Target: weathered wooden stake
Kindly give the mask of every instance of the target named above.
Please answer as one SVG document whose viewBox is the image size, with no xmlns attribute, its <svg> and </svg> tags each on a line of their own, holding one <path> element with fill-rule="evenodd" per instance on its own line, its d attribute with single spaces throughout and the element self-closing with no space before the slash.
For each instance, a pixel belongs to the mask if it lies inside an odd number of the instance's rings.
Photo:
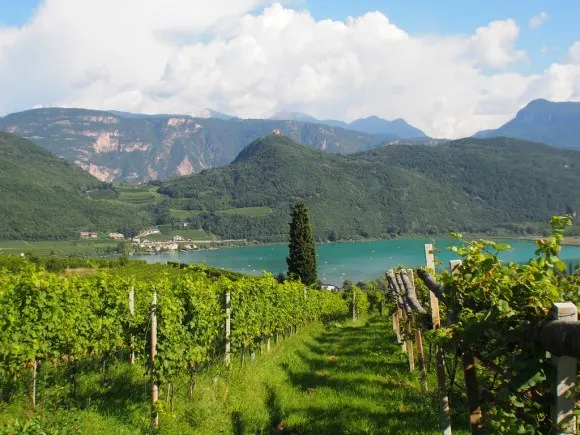
<svg viewBox="0 0 580 435">
<path fill-rule="evenodd" d="M 356 320 L 357 316 L 356 315 L 356 291 L 357 290 L 353 289 L 353 302 L 352 319 L 355 320 Z"/>
<path fill-rule="evenodd" d="M 38 361 L 34 359 L 31 369 L 32 376 L 30 397 L 32 408 L 36 408 L 36 395 L 37 375 L 37 371 Z"/>
<path fill-rule="evenodd" d="M 471 433 L 475 435 L 484 433 L 482 423 L 483 418 L 482 411 L 479 399 L 479 395 L 476 371 L 476 365 L 473 351 L 468 347 L 464 347 L 462 350 L 462 361 L 468 406 L 470 414 L 470 421 Z M 457 273 L 458 267 L 462 264 L 462 260 L 451 260 L 449 263 L 449 269 L 452 275 Z M 449 313 L 448 324 L 451 324 L 453 313 Z"/>
<path fill-rule="evenodd" d="M 226 292 L 226 320 L 225 343 L 225 360 L 226 366 L 230 367 L 231 357 L 231 297 L 230 292 Z"/>
<path fill-rule="evenodd" d="M 462 358 L 467 399 L 470 415 L 470 419 L 471 433 L 475 435 L 484 433 L 482 425 L 482 412 L 479 400 L 476 372 L 476 367 L 473 353 L 471 349 L 468 348 L 463 350 Z"/>
<path fill-rule="evenodd" d="M 405 341 L 403 340 L 401 332 L 403 328 L 401 326 L 401 322 L 403 322 L 403 327 L 404 325 L 404 321 L 403 312 L 400 306 L 398 309 L 397 317 L 398 335 L 398 340 L 401 345 L 401 349 L 403 353 L 407 353 L 407 349 Z"/>
<path fill-rule="evenodd" d="M 435 345 L 436 358 L 436 362 L 438 385 L 438 392 L 440 404 L 440 408 L 441 428 L 444 435 L 451 435 L 451 426 L 449 400 L 446 388 L 446 378 L 443 353 L 439 345 Z M 440 319 L 438 299 L 434 293 L 430 291 L 430 302 L 432 317 L 433 328 L 436 330 L 440 328 Z M 426 267 L 435 273 L 435 264 L 432 244 L 425 244 Z"/>
<path fill-rule="evenodd" d="M 134 291 L 135 291 L 133 286 L 132 285 L 129 294 L 129 310 L 131 315 L 134 315 Z M 134 365 L 135 359 L 134 338 L 131 334 L 130 341 L 130 364 Z"/>
<path fill-rule="evenodd" d="M 427 380 L 425 362 L 423 345 L 422 340 L 422 334 L 420 328 L 415 331 L 415 335 L 417 350 L 417 357 L 419 365 L 420 374 L 421 380 L 421 386 L 423 393 L 427 392 Z M 407 276 L 408 276 L 412 286 L 415 287 L 414 274 L 413 269 L 407 269 Z"/>
<path fill-rule="evenodd" d="M 393 328 L 396 335 L 397 341 L 397 343 L 401 344 L 401 338 L 399 322 L 399 314 L 398 310 L 393 313 Z"/>
<path fill-rule="evenodd" d="M 156 429 L 159 425 L 159 417 L 157 411 L 155 411 L 155 405 L 158 400 L 159 390 L 158 391 L 159 386 L 156 378 L 155 369 L 155 358 L 157 351 L 157 318 L 156 314 L 157 306 L 157 293 L 155 292 L 153 296 L 153 300 L 151 306 L 151 316 L 150 359 L 153 377 L 151 393 L 151 401 L 153 410 L 152 425 Z"/>
<path fill-rule="evenodd" d="M 269 352 L 270 352 L 271 347 L 270 338 L 269 336 L 267 339 L 266 348 L 268 353 Z"/>
<path fill-rule="evenodd" d="M 409 368 L 410 372 L 414 372 L 415 368 L 414 353 L 413 343 L 411 339 L 411 316 L 407 316 L 407 336 L 406 345 L 408 354 L 409 362 Z"/>
<path fill-rule="evenodd" d="M 421 379 L 421 383 L 422 393 L 426 393 L 428 388 L 426 372 L 423 344 L 422 341 L 422 333 L 418 328 L 415 332 L 416 343 L 417 347 L 417 354 Z"/>
<path fill-rule="evenodd" d="M 574 394 L 572 394 L 575 384 L 577 372 L 577 359 L 569 356 L 551 357 L 556 368 L 556 377 L 553 390 L 554 390 L 555 402 L 553 403 L 551 416 L 556 434 L 576 434 L 577 421 L 574 414 L 575 404 L 575 399 Z M 578 316 L 577 309 L 574 303 L 570 302 L 563 302 L 561 303 L 555 303 L 552 309 L 552 317 L 555 320 L 568 321 L 578 321 Z"/>
</svg>

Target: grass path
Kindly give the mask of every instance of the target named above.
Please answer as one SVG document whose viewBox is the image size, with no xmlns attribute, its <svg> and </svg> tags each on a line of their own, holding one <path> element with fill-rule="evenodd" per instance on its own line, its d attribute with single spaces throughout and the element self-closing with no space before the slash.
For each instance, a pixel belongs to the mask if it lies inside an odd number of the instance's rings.
<svg viewBox="0 0 580 435">
<path fill-rule="evenodd" d="M 229 372 L 219 363 L 197 376 L 193 397 L 187 397 L 188 384 L 185 378 L 172 385 L 176 394 L 172 410 L 166 399 L 167 386 L 162 386 L 159 396 L 165 410 L 160 417 L 160 434 L 259 434 L 274 435 L 297 434 L 438 434 L 438 401 L 433 392 L 435 380 L 429 376 L 430 393 L 422 395 L 417 373 L 409 374 L 407 359 L 396 343 L 388 317 L 374 317 L 366 321 L 310 325 L 291 337 L 273 345 L 271 351 L 258 356 L 253 363 L 247 355 L 243 367 L 237 356 Z M 53 381 L 39 384 L 39 405 L 36 411 L 30 410 L 24 389 L 8 402 L 0 402 L 0 433 L 21 433 L 10 422 L 36 421 L 37 429 L 28 433 L 65 433 L 118 434 L 150 433 L 148 403 L 150 387 L 141 365 L 131 366 L 125 363 L 110 364 L 107 382 L 101 383 L 99 369 L 80 375 L 77 395 L 73 400 L 66 394 L 66 375 L 44 374 Z M 467 433 L 465 407 L 452 397 L 452 410 L 461 413 L 453 416 L 453 434 Z M 2 421 L 10 423 L 6 431 L 2 430 Z"/>
<path fill-rule="evenodd" d="M 409 374 L 407 358 L 402 354 L 389 327 L 387 318 L 373 318 L 366 322 L 315 326 L 283 343 L 272 355 L 262 357 L 252 366 L 234 369 L 229 390 L 218 399 L 226 402 L 232 425 L 225 433 L 246 434 L 252 433 L 281 434 L 439 434 L 438 402 L 434 394 L 422 394 L 417 374 Z M 197 430 L 201 433 L 216 433 L 217 427 L 206 427 L 202 424 Z M 462 427 L 454 427 L 454 433 L 467 433 L 463 424 Z M 431 392 L 436 380 L 430 378 Z"/>
</svg>

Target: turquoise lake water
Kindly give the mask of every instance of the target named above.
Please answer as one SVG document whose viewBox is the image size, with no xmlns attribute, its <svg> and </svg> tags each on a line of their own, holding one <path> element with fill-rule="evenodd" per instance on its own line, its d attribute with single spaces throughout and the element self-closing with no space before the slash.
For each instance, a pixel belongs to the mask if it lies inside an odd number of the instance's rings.
<svg viewBox="0 0 580 435">
<path fill-rule="evenodd" d="M 387 269 L 403 265 L 409 267 L 414 267 L 425 264 L 424 243 L 433 243 L 433 239 L 396 239 L 364 242 L 324 244 L 317 245 L 317 259 L 319 279 L 325 283 L 337 285 L 348 279 L 354 282 L 370 280 L 382 276 Z M 192 264 L 206 264 L 210 266 L 257 275 L 265 271 L 275 274 L 287 271 L 285 259 L 289 252 L 287 245 L 261 245 L 259 246 L 173 253 L 139 256 L 150 263 L 173 261 Z M 536 246 L 532 241 L 507 240 L 513 250 L 501 253 L 500 258 L 506 261 L 525 262 L 533 257 Z M 458 257 L 447 249 L 450 245 L 458 245 L 459 241 L 452 239 L 435 239 L 435 247 L 441 251 L 435 255 L 446 266 L 450 260 Z M 564 246 L 560 258 L 565 261 L 580 261 L 580 246 Z"/>
</svg>

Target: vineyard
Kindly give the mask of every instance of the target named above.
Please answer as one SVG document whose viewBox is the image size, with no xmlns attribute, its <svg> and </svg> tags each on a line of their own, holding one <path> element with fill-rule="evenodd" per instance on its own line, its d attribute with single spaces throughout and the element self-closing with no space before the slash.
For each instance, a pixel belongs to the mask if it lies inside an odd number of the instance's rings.
<svg viewBox="0 0 580 435">
<path fill-rule="evenodd" d="M 70 378 L 70 394 L 74 397 L 76 390 L 76 373 L 90 361 L 100 361 L 105 377 L 108 363 L 126 354 L 129 361 L 152 360 L 147 370 L 155 389 L 170 386 L 177 376 L 188 373 L 192 390 L 197 369 L 226 358 L 226 342 L 230 353 L 254 357 L 258 348 L 274 339 L 295 333 L 297 328 L 317 320 L 327 321 L 346 316 L 347 304 L 340 295 L 308 288 L 296 281 L 287 281 L 281 284 L 271 276 L 256 278 L 196 267 L 172 268 L 141 265 L 97 270 L 65 276 L 49 272 L 31 263 L 18 264 L 18 272 L 4 272 L 0 277 L 0 304 L 2 308 L 0 319 L 0 372 L 2 379 L 15 383 L 24 376 L 33 384 L 29 389 L 31 406 L 36 404 L 36 374 L 38 367 L 66 365 Z M 231 336 L 226 340 L 226 313 L 231 324 Z M 152 413 L 157 415 L 163 404 L 159 402 Z M 226 295 L 230 300 L 226 312 Z M 150 342 L 155 336 L 156 346 Z M 153 317 L 157 326 L 152 328 Z"/>
<path fill-rule="evenodd" d="M 566 274 L 566 266 L 558 257 L 564 229 L 571 222 L 569 217 L 553 217 L 551 238 L 537 242 L 536 258 L 523 265 L 501 262 L 497 255 L 510 246 L 485 240 L 467 241 L 456 234 L 461 246 L 453 249 L 461 259 L 450 262 L 449 269 L 436 276 L 432 245 L 426 245 L 426 268 L 417 270 L 418 279 L 413 282 L 413 270 L 389 270 L 387 276 L 394 331 L 403 351 L 408 354 L 410 370 L 414 371 L 416 348 L 423 390 L 427 391 L 422 339 L 424 333 L 436 355 L 437 393 L 439 400 L 442 433 L 451 434 L 449 389 L 457 388 L 463 393 L 469 409 L 471 433 L 577 433 L 577 359 L 580 355 L 580 323 L 577 318 L 577 307 L 580 301 L 580 274 Z"/>
<path fill-rule="evenodd" d="M 7 419 L 1 433 L 111 432 L 111 426 L 120 433 L 160 431 L 174 433 L 452 433 L 530 433 L 575 433 L 576 361 L 580 347 L 578 323 L 575 319 L 558 320 L 552 307 L 567 301 L 574 311 L 580 300 L 580 274 L 568 273 L 557 255 L 568 218 L 553 218 L 553 236 L 538 242 L 537 255 L 526 264 L 502 263 L 497 254 L 509 246 L 488 241 L 466 241 L 458 237 L 457 257 L 449 269 L 433 262 L 436 249 L 427 248 L 426 267 L 415 270 L 401 268 L 388 271 L 383 279 L 357 286 L 346 283 L 340 293 L 324 291 L 289 280 L 281 282 L 267 274 L 258 278 L 201 266 L 153 265 L 124 260 L 28 259 L 0 256 L 0 419 Z M 554 380 L 564 369 L 568 375 L 558 386 L 564 393 L 554 389 Z M 122 417 L 110 417 L 126 412 L 127 427 Z"/>
</svg>

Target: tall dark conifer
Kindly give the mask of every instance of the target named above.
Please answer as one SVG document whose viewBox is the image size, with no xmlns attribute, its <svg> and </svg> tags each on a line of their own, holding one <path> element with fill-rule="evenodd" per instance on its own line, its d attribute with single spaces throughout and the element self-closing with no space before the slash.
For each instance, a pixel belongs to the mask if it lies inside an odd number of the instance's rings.
<svg viewBox="0 0 580 435">
<path fill-rule="evenodd" d="M 308 285 L 315 284 L 317 280 L 316 251 L 314 237 L 309 218 L 309 212 L 304 202 L 297 202 L 292 211 L 292 220 L 290 224 L 290 239 L 289 246 L 290 254 L 286 259 L 288 267 L 288 276 L 293 277 L 300 278 L 302 282 Z"/>
</svg>

